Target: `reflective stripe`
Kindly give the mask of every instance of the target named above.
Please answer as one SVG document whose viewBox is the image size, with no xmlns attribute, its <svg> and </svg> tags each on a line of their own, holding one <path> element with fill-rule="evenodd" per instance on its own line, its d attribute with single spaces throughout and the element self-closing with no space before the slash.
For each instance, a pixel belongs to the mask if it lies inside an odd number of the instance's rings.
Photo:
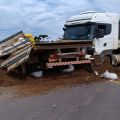
<svg viewBox="0 0 120 120">
<path fill-rule="evenodd" d="M 58 62 L 50 63 L 46 63 L 47 68 L 48 67 L 57 66 L 63 66 L 73 64 L 73 65 L 78 64 L 88 64 L 92 62 L 89 60 L 82 60 L 80 61 L 76 61 L 62 62 Z"/>
</svg>

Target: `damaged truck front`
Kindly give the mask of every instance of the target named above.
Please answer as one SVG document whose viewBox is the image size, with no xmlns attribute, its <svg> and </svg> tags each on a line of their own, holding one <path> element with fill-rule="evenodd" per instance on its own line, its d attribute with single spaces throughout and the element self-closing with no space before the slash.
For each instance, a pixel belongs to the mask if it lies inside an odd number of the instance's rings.
<svg viewBox="0 0 120 120">
<path fill-rule="evenodd" d="M 83 49 L 85 49 L 87 54 L 94 55 L 95 62 L 98 62 L 104 64 L 104 65 L 109 64 L 113 64 L 115 65 L 120 64 L 120 19 L 118 14 L 114 13 L 101 13 L 95 12 L 89 11 L 91 12 L 86 12 L 82 13 L 79 15 L 73 16 L 69 18 L 68 19 L 65 25 L 64 30 L 64 39 L 66 40 L 85 41 L 90 41 L 92 42 L 92 46 L 91 48 L 89 47 Z"/>
</svg>

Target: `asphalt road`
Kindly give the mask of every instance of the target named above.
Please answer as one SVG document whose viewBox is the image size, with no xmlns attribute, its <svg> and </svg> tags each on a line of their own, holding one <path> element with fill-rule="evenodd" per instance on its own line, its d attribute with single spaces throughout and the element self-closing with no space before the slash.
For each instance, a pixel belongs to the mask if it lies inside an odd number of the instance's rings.
<svg viewBox="0 0 120 120">
<path fill-rule="evenodd" d="M 33 96 L 24 98 L 21 98 L 13 100 L 1 101 L 0 104 L 0 120 L 120 120 L 120 84 L 105 82 L 101 82 L 99 83 L 95 83 L 88 85 L 78 85 L 73 87 L 69 87 L 61 89 L 55 90 L 57 91 L 52 91 L 44 95 Z"/>
</svg>

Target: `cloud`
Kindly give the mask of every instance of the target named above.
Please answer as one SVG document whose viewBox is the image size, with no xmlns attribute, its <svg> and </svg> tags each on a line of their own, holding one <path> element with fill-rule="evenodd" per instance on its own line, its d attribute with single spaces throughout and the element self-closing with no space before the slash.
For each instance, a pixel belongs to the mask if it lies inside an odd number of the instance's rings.
<svg viewBox="0 0 120 120">
<path fill-rule="evenodd" d="M 45 34 L 49 34 L 49 37 L 50 35 L 52 39 L 58 38 L 56 37 L 62 36 L 63 33 L 62 28 L 67 18 L 71 16 L 76 14 L 80 14 L 80 12 L 92 10 L 102 11 L 106 11 L 115 12 L 119 11 L 119 4 L 120 4 L 119 0 L 73 0 L 68 0 L 70 1 L 64 0 L 58 0 L 60 1 L 52 0 L 0 0 L 0 17 L 1 15 L 0 24 L 0 39 L 2 39 L 9 35 L 14 33 L 20 30 L 22 30 L 26 33 L 33 33 L 34 35 Z"/>
<path fill-rule="evenodd" d="M 120 1 L 118 0 L 93 0 L 92 2 L 94 5 L 96 10 L 106 12 L 106 11 L 111 12 L 113 12 L 120 13 L 119 10 L 120 12 L 120 6 L 119 8 Z"/>
</svg>

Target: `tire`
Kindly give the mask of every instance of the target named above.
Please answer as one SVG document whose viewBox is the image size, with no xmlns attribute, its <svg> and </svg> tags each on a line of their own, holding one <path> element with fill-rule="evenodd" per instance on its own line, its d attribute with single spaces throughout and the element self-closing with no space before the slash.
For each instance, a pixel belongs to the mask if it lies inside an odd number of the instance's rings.
<svg viewBox="0 0 120 120">
<path fill-rule="evenodd" d="M 98 71 L 99 74 L 103 74 L 106 70 L 110 71 L 112 67 L 111 62 L 111 57 L 109 56 L 103 56 L 105 57 L 101 58 L 101 64 L 100 64 L 94 68 L 97 72 Z"/>
<path fill-rule="evenodd" d="M 111 57 L 109 56 L 104 56 L 102 60 L 102 63 L 103 69 L 109 70 L 111 68 L 112 64 L 111 65 L 112 61 L 111 63 Z"/>
<path fill-rule="evenodd" d="M 111 60 L 110 56 L 104 56 L 102 60 L 102 64 L 105 65 L 111 65 Z"/>
</svg>

